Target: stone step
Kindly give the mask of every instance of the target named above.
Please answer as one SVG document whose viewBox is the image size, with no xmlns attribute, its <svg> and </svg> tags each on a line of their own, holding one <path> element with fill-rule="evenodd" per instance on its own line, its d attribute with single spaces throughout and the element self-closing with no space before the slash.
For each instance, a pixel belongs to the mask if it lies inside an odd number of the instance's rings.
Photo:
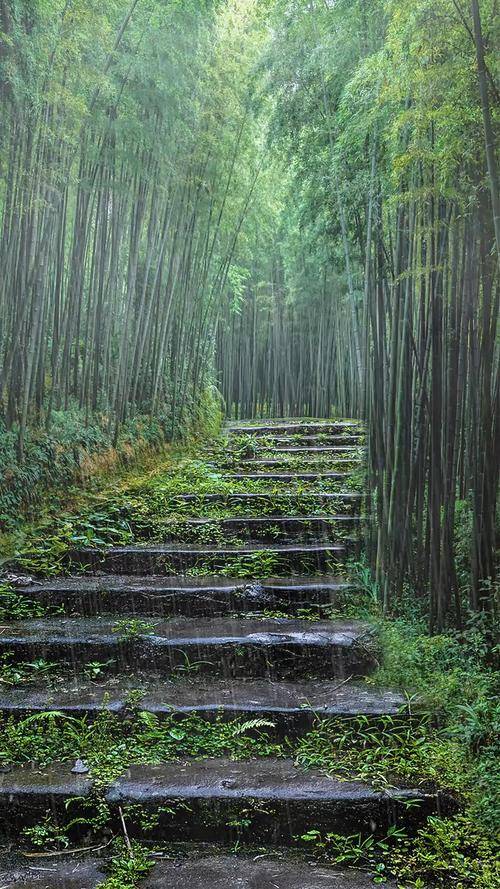
<svg viewBox="0 0 500 889">
<path fill-rule="evenodd" d="M 172 615 L 207 616 L 262 610 L 286 610 L 293 613 L 296 609 L 319 607 L 330 604 L 335 605 L 352 586 L 340 577 L 326 576 L 296 576 L 280 578 L 266 578 L 258 581 L 217 576 L 193 576 L 123 575 L 103 574 L 59 577 L 17 588 L 20 593 L 45 606 L 63 606 L 67 615 L 95 616 L 99 614 L 122 613 L 162 616 Z"/>
<path fill-rule="evenodd" d="M 237 546 L 201 546 L 194 544 L 175 544 L 133 545 L 103 549 L 88 547 L 69 551 L 68 558 L 72 564 L 110 573 L 137 574 L 158 574 L 189 570 L 198 567 L 210 567 L 216 574 L 218 570 L 230 569 L 236 564 L 236 573 L 240 570 L 241 561 L 246 559 L 251 566 L 250 560 L 267 556 L 275 561 L 277 568 L 290 569 L 302 567 L 306 564 L 318 570 L 323 570 L 333 560 L 340 560 L 356 547 L 356 541 L 343 540 L 342 543 L 282 544 L 249 543 Z M 261 570 L 260 563 L 256 563 L 256 571 Z"/>
<path fill-rule="evenodd" d="M 66 682 L 46 683 L 33 688 L 27 687 L 0 689 L 0 711 L 5 715 L 24 715 L 48 711 L 58 711 L 67 715 L 91 717 L 105 710 L 120 715 L 130 714 L 132 700 L 134 709 L 153 713 L 159 716 L 194 715 L 208 719 L 265 718 L 272 720 L 280 731 L 297 732 L 309 729 L 318 717 L 344 717 L 355 716 L 378 717 L 405 713 L 407 708 L 405 696 L 393 690 L 380 690 L 359 682 L 313 681 L 284 682 L 254 679 L 230 680 L 202 678 L 169 681 L 151 671 L 142 675 L 124 679 L 120 677 L 112 678 L 105 682 L 91 682 L 78 677 L 70 677 Z"/>
<path fill-rule="evenodd" d="M 290 456 L 288 452 L 283 452 L 283 457 L 269 457 L 263 458 L 255 457 L 242 459 L 239 468 L 241 469 L 249 467 L 253 468 L 282 466 L 285 469 L 290 468 L 291 472 L 294 468 L 294 459 L 290 460 Z M 357 458 L 342 457 L 329 460 L 313 459 L 302 460 L 297 470 L 298 475 L 307 470 L 319 471 L 326 466 L 330 465 L 341 466 L 352 466 Z"/>
<path fill-rule="evenodd" d="M 308 448 L 313 447 L 319 448 L 328 447 L 335 447 L 341 450 L 348 448 L 352 448 L 358 451 L 364 444 L 364 437 L 360 434 L 341 434 L 337 435 L 305 435 L 283 436 L 280 435 L 270 436 L 260 440 L 256 437 L 256 444 L 257 450 L 261 449 L 266 450 L 270 448 L 277 450 L 289 451 L 295 447 L 304 447 Z"/>
<path fill-rule="evenodd" d="M 74 856 L 66 854 L 62 861 L 53 860 L 49 853 L 48 857 L 41 856 L 37 863 L 35 859 L 30 865 L 24 857 L 16 867 L 9 859 L 0 864 L 0 889 L 48 889 L 97 889 L 104 884 L 106 878 L 105 873 L 105 861 L 82 858 L 81 853 Z M 193 889 L 197 885 L 193 883 L 189 889 Z M 160 886 L 161 882 L 155 885 Z"/>
<path fill-rule="evenodd" d="M 288 860 L 276 856 L 265 858 L 260 855 L 245 858 L 238 855 L 220 856 L 158 863 L 143 884 L 143 889 L 164 889 L 175 885 L 183 889 L 252 889 L 373 889 L 372 877 L 367 873 L 352 871 L 344 871 L 305 862 L 296 859 Z M 394 883 L 384 882 L 385 889 L 397 889 Z"/>
<path fill-rule="evenodd" d="M 233 424 L 225 427 L 224 432 L 230 435 L 255 435 L 260 436 L 308 434 L 327 434 L 331 435 L 363 433 L 365 429 L 358 423 L 352 423 L 341 421 L 332 421 L 316 422 L 312 421 L 294 422 L 289 421 L 282 423 L 273 422 L 251 425 L 241 425 Z"/>
<path fill-rule="evenodd" d="M 228 508 L 246 505 L 262 509 L 267 503 L 272 506 L 275 515 L 282 504 L 283 516 L 289 511 L 292 503 L 296 508 L 305 504 L 304 509 L 309 510 L 313 504 L 316 508 L 324 507 L 329 509 L 341 507 L 345 509 L 349 507 L 353 510 L 359 510 L 364 498 L 362 493 L 353 491 L 335 492 L 324 492 L 312 491 L 307 493 L 292 490 L 277 492 L 243 492 L 226 494 L 222 493 L 204 494 L 183 493 L 172 498 L 172 512 L 176 503 L 180 505 L 189 504 L 197 505 L 210 504 L 220 504 Z"/>
<path fill-rule="evenodd" d="M 249 541 L 273 543 L 274 542 L 300 539 L 309 541 L 325 539 L 331 540 L 339 532 L 339 528 L 353 530 L 359 529 L 362 520 L 359 516 L 348 514 L 335 514 L 325 515 L 309 514 L 297 516 L 285 516 L 271 515 L 245 517 L 236 516 L 220 519 L 206 517 L 202 518 L 176 519 L 172 526 L 170 535 L 168 524 L 165 529 L 165 538 L 187 541 L 191 539 L 198 540 L 202 539 L 206 544 L 211 535 L 218 539 L 221 534 L 234 535 Z"/>
<path fill-rule="evenodd" d="M 355 444 L 351 445 L 332 445 L 319 443 L 308 445 L 296 445 L 284 439 L 279 439 L 275 448 L 260 447 L 251 455 L 246 459 L 253 459 L 254 455 L 258 455 L 262 453 L 278 450 L 280 456 L 294 455 L 305 456 L 338 455 L 346 457 L 354 457 L 363 456 L 363 446 Z"/>
<path fill-rule="evenodd" d="M 371 626 L 359 621 L 313 621 L 279 618 L 224 618 L 202 619 L 174 618 L 168 621 L 136 618 L 48 618 L 3 623 L 0 638 L 0 656 L 7 653 L 15 661 L 31 662 L 36 659 L 66 663 L 78 674 L 83 663 L 112 661 L 108 669 L 115 672 L 128 668 L 147 670 L 153 665 L 159 670 L 177 673 L 207 673 L 224 677 L 307 678 L 311 676 L 342 679 L 366 674 L 376 666 L 376 647 Z"/>
<path fill-rule="evenodd" d="M 116 824 L 119 829 L 119 807 L 126 812 L 128 834 L 132 836 L 143 836 L 142 817 L 134 821 L 133 813 L 127 814 L 127 806 L 140 806 L 141 815 L 157 815 L 157 825 L 146 835 L 152 839 L 218 841 L 231 844 L 237 839 L 289 843 L 309 829 L 384 835 L 391 824 L 408 827 L 418 824 L 438 808 L 437 794 L 423 790 L 392 787 L 380 791 L 359 780 L 340 780 L 312 770 L 304 771 L 288 760 L 265 758 L 237 762 L 221 758 L 168 762 L 157 765 L 134 765 L 109 785 L 105 795 Z M 47 809 L 63 816 L 70 809 L 72 819 L 86 812 L 84 805 L 92 791 L 92 777 L 71 774 L 72 762 L 62 762 L 43 768 L 29 764 L 0 775 L 0 829 L 3 834 L 18 836 L 21 824 L 36 823 Z M 441 811 L 446 811 L 446 799 L 440 802 Z"/>
<path fill-rule="evenodd" d="M 277 482 L 282 483 L 287 482 L 304 481 L 320 483 L 326 480 L 346 481 L 349 477 L 349 473 L 343 472 L 306 472 L 300 471 L 298 472 L 278 472 L 260 473 L 244 472 L 232 473 L 225 475 L 225 479 L 230 479 L 236 482 L 249 481 L 258 481 L 270 483 Z"/>
<path fill-rule="evenodd" d="M 359 446 L 294 446 L 290 445 L 286 447 L 260 447 L 250 453 L 244 453 L 241 457 L 241 461 L 259 462 L 264 459 L 273 459 L 281 461 L 290 460 L 306 460 L 311 463 L 324 457 L 334 463 L 345 462 L 361 461 L 364 456 Z"/>
<path fill-rule="evenodd" d="M 372 876 L 365 872 L 351 870 L 345 871 L 301 861 L 294 858 L 287 860 L 283 854 L 251 857 L 233 854 L 225 855 L 195 855 L 191 852 L 186 856 L 172 857 L 154 864 L 147 877 L 140 881 L 141 889 L 170 889 L 174 886 L 184 889 L 268 889 L 373 889 Z M 0 868 L 0 888 L 15 887 L 19 889 L 96 889 L 104 884 L 106 860 L 82 859 L 81 853 L 62 862 L 43 859 L 41 864 L 21 865 L 15 868 L 8 864 Z M 384 882 L 385 889 L 397 889 L 394 883 Z"/>
<path fill-rule="evenodd" d="M 141 889 L 170 889 L 174 886 L 184 889 L 268 889 L 374 889 L 371 875 L 365 872 L 351 870 L 345 871 L 300 861 L 295 858 L 287 860 L 282 853 L 278 855 L 244 857 L 236 854 L 222 855 L 194 855 L 191 850 L 191 854 L 175 857 L 154 864 L 147 877 L 140 881 Z M 96 889 L 104 884 L 106 860 L 82 858 L 81 853 L 74 856 L 66 856 L 66 861 L 52 861 L 50 857 L 43 859 L 41 864 L 28 866 L 24 860 L 20 866 L 14 867 L 10 864 L 0 865 L 0 885 L 2 889 L 15 886 L 19 889 Z M 384 881 L 384 889 L 396 889 L 395 884 Z"/>
</svg>

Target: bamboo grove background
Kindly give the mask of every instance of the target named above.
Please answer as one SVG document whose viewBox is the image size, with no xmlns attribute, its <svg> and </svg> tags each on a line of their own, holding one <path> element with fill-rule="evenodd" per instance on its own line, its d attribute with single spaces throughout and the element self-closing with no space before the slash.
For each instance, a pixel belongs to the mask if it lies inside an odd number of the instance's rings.
<svg viewBox="0 0 500 889">
<path fill-rule="evenodd" d="M 495 526 L 499 460 L 498 235 L 498 183 L 493 146 L 498 143 L 498 74 L 494 49 L 500 45 L 497 4 L 447 0 L 407 2 L 340 2 L 333 3 L 284 3 L 274 38 L 267 60 L 267 88 L 274 98 L 268 127 L 271 150 L 280 160 L 281 230 L 274 240 L 275 258 L 262 275 L 250 277 L 248 298 L 238 315 L 221 325 L 219 354 L 226 404 L 231 412 L 363 416 L 368 424 L 371 500 L 375 521 L 370 543 L 373 564 L 386 607 L 408 587 L 428 611 L 431 628 L 441 628 L 450 618 L 460 625 L 463 608 L 495 609 Z"/>
<path fill-rule="evenodd" d="M 2 0 L 0 7 L 1 190 L 0 311 L 1 410 L 7 430 L 16 427 L 21 460 L 28 423 L 51 425 L 53 412 L 76 406 L 88 417 L 99 410 L 114 427 L 115 441 L 122 421 L 137 412 L 165 415 L 165 423 L 174 431 L 187 405 L 204 386 L 212 368 L 214 319 L 255 175 L 247 150 L 253 135 L 246 126 L 245 93 L 246 60 L 239 47 L 246 17 L 235 18 L 230 7 L 216 15 L 210 4 L 143 0 L 114 0 L 105 4 L 84 0 Z"/>
<path fill-rule="evenodd" d="M 160 420 L 166 435 L 174 435 L 210 387 L 219 386 L 228 414 L 247 417 L 263 414 L 348 415 L 367 418 L 373 524 L 370 550 L 386 608 L 406 590 L 427 609 L 432 629 L 461 620 L 464 607 L 491 612 L 495 606 L 495 527 L 499 458 L 498 254 L 500 217 L 495 147 L 498 142 L 498 72 L 499 19 L 496 0 L 236 0 L 230 2 L 139 0 L 0 0 L 0 272 L 0 411 L 4 437 L 14 436 L 21 463 L 31 429 L 51 429 L 55 419 L 75 411 L 83 426 L 99 420 L 115 441 L 124 423 L 137 415 Z"/>
</svg>

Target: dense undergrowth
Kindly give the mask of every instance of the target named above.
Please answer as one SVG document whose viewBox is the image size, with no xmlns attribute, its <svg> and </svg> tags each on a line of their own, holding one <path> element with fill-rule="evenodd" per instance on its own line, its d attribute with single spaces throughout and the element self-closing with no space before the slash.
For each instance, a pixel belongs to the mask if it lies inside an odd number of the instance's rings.
<svg viewBox="0 0 500 889">
<path fill-rule="evenodd" d="M 145 415 L 136 416 L 122 423 L 117 443 L 112 445 L 114 431 L 108 415 L 101 414 L 90 417 L 74 405 L 70 410 L 52 411 L 50 431 L 46 431 L 41 425 L 27 429 L 24 453 L 21 461 L 17 450 L 18 432 L 16 427 L 7 430 L 0 419 L 0 531 L 12 531 L 18 527 L 20 515 L 32 518 L 41 504 L 46 502 L 50 493 L 56 498 L 63 490 L 67 498 L 67 487 L 91 483 L 95 475 L 104 477 L 125 467 L 145 462 L 148 456 L 163 451 L 172 438 L 168 411 L 162 416 L 153 417 Z M 219 400 L 215 389 L 208 387 L 197 403 L 185 405 L 184 418 L 176 423 L 176 440 L 187 441 L 190 437 L 218 433 L 221 417 Z"/>
<path fill-rule="evenodd" d="M 105 712 L 93 720 L 68 716 L 55 711 L 23 719 L 8 718 L 0 725 L 0 764 L 34 761 L 43 764 L 82 756 L 90 767 L 96 786 L 85 817 L 89 830 L 106 828 L 111 817 L 100 790 L 130 764 L 157 762 L 186 757 L 228 756 L 236 759 L 265 756 L 292 757 L 298 769 L 316 768 L 341 778 L 356 776 L 382 789 L 399 784 L 441 789 L 457 799 L 460 813 L 443 818 L 429 818 L 414 838 L 395 827 L 386 837 L 326 835 L 314 827 L 296 840 L 298 850 L 339 864 L 366 867 L 375 873 L 378 883 L 395 874 L 403 885 L 490 889 L 500 883 L 495 835 L 500 823 L 499 719 L 497 658 L 492 621 L 485 615 L 466 616 L 463 629 L 430 636 L 415 597 L 405 592 L 390 614 L 382 614 L 379 592 L 365 563 L 353 558 L 349 567 L 357 592 L 347 594 L 329 614 L 369 619 L 377 628 L 381 641 L 380 668 L 365 681 L 373 685 L 405 689 L 409 706 L 398 717 L 318 720 L 302 738 L 278 736 L 272 724 L 262 720 L 206 721 L 194 716 L 161 718 L 140 709 L 139 698 L 132 693 L 124 720 Z M 84 544 L 102 546 L 127 543 L 133 539 L 164 539 L 167 534 L 182 536 L 182 524 L 187 515 L 210 515 L 209 543 L 221 540 L 220 521 L 227 515 L 262 513 L 262 506 L 228 504 L 224 497 L 236 487 L 224 479 L 220 462 L 231 460 L 215 440 L 202 461 L 196 449 L 170 450 L 159 466 L 145 464 L 99 480 L 85 492 L 74 489 L 71 501 L 62 512 L 60 499 L 46 501 L 44 516 L 5 537 L 10 570 L 50 576 L 65 567 L 68 548 Z M 59 687 L 66 681 L 58 665 L 42 660 L 27 664 L 13 663 L 6 657 L 0 666 L 0 687 L 48 681 Z M 134 886 L 147 869 L 149 859 L 140 846 L 133 857 L 121 854 L 119 842 L 114 850 L 108 888 Z M 25 839 L 37 848 L 57 850 L 71 845 L 73 819 L 70 807 L 66 826 L 56 825 L 50 817 L 26 832 Z M 0 592 L 2 620 L 44 616 L 44 607 L 25 598 L 6 582 Z M 275 567 L 264 550 L 251 565 L 229 566 L 229 573 L 257 578 L 269 575 Z M 289 512 L 294 502 L 280 485 L 266 491 L 269 512 Z M 84 675 L 88 682 L 111 682 L 106 662 L 85 664 Z M 200 494 L 216 493 L 224 496 L 209 505 L 197 499 L 188 506 L 178 496 L 194 489 Z M 151 625 L 123 620 L 116 632 L 148 634 Z M 311 489 L 311 501 L 301 506 L 312 513 L 318 507 Z M 191 664 L 181 677 L 188 680 L 197 669 Z M 318 615 L 312 608 L 299 616 L 312 619 Z M 127 811 L 127 819 L 141 818 L 140 812 Z M 207 542 L 207 530 L 202 528 L 198 542 Z M 254 490 L 254 483 L 244 482 L 240 490 Z M 351 483 L 357 491 L 363 482 L 360 476 Z"/>
</svg>

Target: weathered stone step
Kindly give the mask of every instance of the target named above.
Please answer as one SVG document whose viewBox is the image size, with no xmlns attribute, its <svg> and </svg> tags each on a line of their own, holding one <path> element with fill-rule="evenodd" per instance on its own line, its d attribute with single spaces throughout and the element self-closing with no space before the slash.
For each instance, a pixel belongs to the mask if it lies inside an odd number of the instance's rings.
<svg viewBox="0 0 500 889">
<path fill-rule="evenodd" d="M 182 889 L 253 889 L 373 889 L 372 877 L 366 873 L 351 871 L 342 871 L 295 860 L 285 860 L 281 857 L 264 858 L 260 855 L 246 858 L 236 855 L 163 862 L 155 866 L 143 885 L 143 889 L 166 889 L 170 886 L 178 886 Z M 395 883 L 384 883 L 385 889 L 395 889 Z"/>
<path fill-rule="evenodd" d="M 308 421 L 306 422 L 291 422 L 277 423 L 273 422 L 256 425 L 230 425 L 226 426 L 224 431 L 228 434 L 245 435 L 270 436 L 277 435 L 281 436 L 285 435 L 308 434 L 330 434 L 330 435 L 351 433 L 356 432 L 361 434 L 364 430 L 360 424 L 340 421 L 328 421 L 320 422 Z"/>
<path fill-rule="evenodd" d="M 197 504 L 212 503 L 223 504 L 229 507 L 234 506 L 249 505 L 258 508 L 270 503 L 275 513 L 282 503 L 283 515 L 290 510 L 290 504 L 299 505 L 305 503 L 310 509 L 310 504 L 314 504 L 318 508 L 322 506 L 329 509 L 336 507 L 359 509 L 364 497 L 362 493 L 353 491 L 337 492 L 324 492 L 312 491 L 307 493 L 292 490 L 277 492 L 245 492 L 225 494 L 223 493 L 203 494 L 184 493 L 172 498 L 172 502 Z"/>
<path fill-rule="evenodd" d="M 342 459 L 350 462 L 354 459 L 360 459 L 364 456 L 362 452 L 360 454 L 360 446 L 332 446 L 328 445 L 296 446 L 291 444 L 281 447 L 265 446 L 259 447 L 251 453 L 246 453 L 242 455 L 241 459 L 247 461 L 254 461 L 262 459 L 261 455 L 265 454 L 267 459 L 272 456 L 276 459 L 284 460 L 290 458 L 320 458 L 324 456 L 338 462 Z"/>
<path fill-rule="evenodd" d="M 72 563 L 98 570 L 112 573 L 139 574 L 159 574 L 178 570 L 183 571 L 200 566 L 209 566 L 216 570 L 231 569 L 231 564 L 239 566 L 243 559 L 250 559 L 260 556 L 268 556 L 276 561 L 276 571 L 280 567 L 293 569 L 302 566 L 306 562 L 318 570 L 325 568 L 331 560 L 339 560 L 345 557 L 346 553 L 356 545 L 356 541 L 344 541 L 340 544 L 329 543 L 301 544 L 277 544 L 271 545 L 253 543 L 237 546 L 201 546 L 194 544 L 162 544 L 135 546 L 111 547 L 105 550 L 89 547 L 71 551 L 68 556 Z"/>
<path fill-rule="evenodd" d="M 195 857 L 191 855 L 162 861 L 155 864 L 145 879 L 140 883 L 141 889 L 170 889 L 174 886 L 184 889 L 267 889 L 373 889 L 372 877 L 365 872 L 343 871 L 300 861 L 294 858 L 285 861 L 283 855 L 264 858 L 260 856 L 244 857 L 237 854 Z M 105 861 L 82 859 L 81 853 L 76 857 L 70 857 L 62 862 L 43 859 L 43 863 L 16 867 L 6 864 L 0 870 L 0 886 L 4 889 L 14 886 L 18 889 L 96 889 L 105 882 Z M 395 889 L 395 884 L 386 882 L 385 889 Z"/>
<path fill-rule="evenodd" d="M 271 759 L 238 762 L 222 759 L 168 763 L 156 766 L 134 766 L 114 782 L 107 795 L 110 805 L 140 805 L 151 813 L 159 813 L 160 824 L 156 835 L 163 836 L 167 830 L 169 835 L 200 840 L 220 839 L 224 843 L 247 837 L 253 840 L 290 842 L 311 827 L 344 833 L 358 831 L 384 834 L 390 824 L 408 825 L 436 811 L 436 796 L 418 790 L 394 788 L 381 792 L 360 781 L 338 780 L 314 771 L 301 771 L 291 761 Z M 188 806 L 189 812 L 180 807 L 174 817 L 161 815 L 161 808 L 177 802 Z M 408 811 L 407 802 L 415 803 L 414 811 Z M 141 835 L 140 826 L 132 827 L 133 832 Z"/>
<path fill-rule="evenodd" d="M 62 861 L 54 861 L 51 856 L 43 857 L 37 862 L 33 860 L 31 864 L 26 864 L 27 859 L 22 859 L 22 864 L 15 865 L 8 859 L 0 864 L 0 889 L 48 889 L 97 889 L 104 884 L 106 878 L 105 874 L 104 861 L 84 859 L 81 854 L 74 856 L 66 854 Z M 189 889 L 195 889 L 196 884 L 194 882 Z M 156 884 L 156 887 L 161 886 L 161 882 Z M 151 887 L 155 886 L 152 882 Z"/>
<path fill-rule="evenodd" d="M 147 837 L 233 842 L 238 838 L 289 842 L 310 828 L 348 833 L 366 832 L 384 835 L 390 824 L 411 826 L 437 810 L 437 794 L 415 789 L 389 788 L 382 792 L 361 781 L 336 779 L 315 771 L 303 771 L 288 760 L 264 759 L 236 762 L 221 758 L 132 766 L 108 787 L 106 797 L 119 827 L 118 806 L 139 805 L 143 813 L 156 814 L 159 823 Z M 92 789 L 92 777 L 71 774 L 72 762 L 57 763 L 45 768 L 21 767 L 0 776 L 0 827 L 4 833 L 17 835 L 21 824 L 34 823 L 46 809 L 65 814 L 69 800 L 72 817 L 76 817 Z M 142 836 L 142 827 L 130 815 L 127 819 L 128 832 L 133 836 Z"/>
<path fill-rule="evenodd" d="M 349 447 L 356 450 L 364 446 L 364 437 L 360 434 L 341 434 L 337 435 L 319 435 L 269 436 L 262 440 L 256 439 L 256 450 L 268 450 L 268 449 L 289 451 L 296 447 L 316 448 L 331 447 L 335 447 L 342 451 Z"/>
<path fill-rule="evenodd" d="M 280 466 L 286 469 L 289 467 L 292 472 L 294 461 L 289 459 L 289 455 L 283 451 L 283 457 L 270 457 L 263 458 L 255 457 L 242 459 L 240 465 L 240 469 L 249 466 L 253 469 L 255 467 L 271 467 Z M 315 471 L 323 468 L 328 465 L 334 464 L 336 466 L 342 465 L 352 466 L 357 458 L 342 457 L 331 460 L 309 459 L 301 461 L 301 468 L 296 470 L 298 475 L 306 469 Z"/>
<path fill-rule="evenodd" d="M 298 445 L 285 439 L 277 440 L 276 447 L 269 447 L 264 446 L 257 448 L 254 454 L 258 455 L 268 451 L 279 451 L 278 456 L 296 455 L 313 456 L 320 455 L 338 455 L 348 457 L 354 457 L 363 456 L 362 445 L 356 444 L 336 445 L 332 445 L 324 443 L 318 443 L 306 445 Z M 250 455 L 247 459 L 252 459 L 254 455 Z"/>
<path fill-rule="evenodd" d="M 129 679 L 111 679 L 104 683 L 90 682 L 76 677 L 70 678 L 64 683 L 39 685 L 35 690 L 28 687 L 0 689 L 0 710 L 5 715 L 30 714 L 49 710 L 71 715 L 91 716 L 104 710 L 123 715 L 130 714 L 132 699 L 134 708 L 164 716 L 173 714 L 196 715 L 205 718 L 266 718 L 272 720 L 278 728 L 297 731 L 310 728 L 317 717 L 344 717 L 360 715 L 374 717 L 401 714 L 406 711 L 406 698 L 398 692 L 390 690 L 379 690 L 361 683 L 328 681 L 272 682 L 268 680 L 240 680 L 204 679 L 167 681 L 157 674 L 148 673 Z"/>
<path fill-rule="evenodd" d="M 162 861 L 155 864 L 145 879 L 140 883 L 141 889 L 170 889 L 174 886 L 184 889 L 267 889 L 373 889 L 372 877 L 364 872 L 346 871 L 320 866 L 295 859 L 285 860 L 282 855 L 265 858 L 261 856 L 244 857 L 237 854 L 195 857 L 191 855 Z M 9 864 L 0 869 L 0 886 L 4 889 L 15 886 L 19 889 L 96 889 L 105 882 L 105 860 L 83 860 L 81 854 L 62 862 L 53 862 L 50 858 L 44 859 L 42 864 L 12 868 Z M 384 882 L 385 889 L 395 889 L 395 884 Z"/>
<path fill-rule="evenodd" d="M 360 516 L 349 514 L 335 514 L 325 515 L 309 514 L 298 516 L 271 515 L 245 517 L 235 516 L 222 519 L 210 518 L 195 518 L 175 520 L 171 535 L 166 527 L 166 538 L 181 540 L 197 539 L 197 535 L 203 535 L 203 539 L 206 543 L 210 534 L 230 534 L 250 540 L 271 543 L 299 538 L 311 540 L 318 540 L 322 538 L 332 539 L 332 535 L 338 534 L 339 528 L 347 528 L 354 531 L 361 525 Z"/>
<path fill-rule="evenodd" d="M 229 677 L 307 678 L 312 675 L 324 678 L 344 678 L 366 674 L 377 664 L 373 632 L 369 625 L 358 621 L 313 621 L 278 618 L 225 618 L 203 619 L 174 618 L 169 621 L 145 620 L 137 616 L 128 619 L 64 618 L 34 619 L 3 624 L 0 639 L 0 655 L 8 652 L 15 661 L 31 661 L 36 658 L 63 662 L 79 673 L 81 664 L 96 661 L 112 661 L 109 670 L 119 671 L 124 668 L 151 669 L 152 664 L 161 671 L 207 673 Z"/>
<path fill-rule="evenodd" d="M 261 481 L 270 483 L 275 482 L 293 482 L 298 481 L 321 482 L 325 480 L 333 480 L 344 481 L 349 478 L 349 473 L 343 472 L 300 472 L 278 472 L 260 473 L 244 472 L 228 474 L 224 477 L 238 482 L 247 481 Z"/>
<path fill-rule="evenodd" d="M 163 616 L 170 615 L 208 616 L 264 609 L 293 611 L 300 608 L 336 604 L 342 593 L 351 588 L 341 577 L 320 576 L 268 578 L 257 581 L 217 576 L 149 576 L 101 574 L 58 577 L 17 589 L 30 599 L 48 606 L 64 606 L 66 613 L 87 616 L 110 613 L 121 613 Z"/>
</svg>

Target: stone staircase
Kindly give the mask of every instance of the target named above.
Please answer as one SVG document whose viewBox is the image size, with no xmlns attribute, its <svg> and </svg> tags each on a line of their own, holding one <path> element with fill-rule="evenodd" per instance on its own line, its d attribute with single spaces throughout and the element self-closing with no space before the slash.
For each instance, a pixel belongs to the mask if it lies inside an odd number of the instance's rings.
<svg viewBox="0 0 500 889">
<path fill-rule="evenodd" d="M 66 682 L 0 690 L 0 710 L 17 719 L 49 710 L 91 718 L 106 710 L 119 720 L 126 718 L 132 694 L 136 708 L 157 716 L 194 715 L 207 719 L 261 718 L 273 721 L 277 737 L 304 734 L 319 717 L 381 716 L 398 714 L 405 705 L 405 697 L 391 690 L 379 691 L 361 681 L 377 665 L 377 641 L 369 624 L 360 621 L 323 619 L 322 609 L 350 589 L 342 568 L 348 555 L 359 550 L 361 493 L 348 488 L 349 473 L 337 470 L 337 459 L 356 466 L 362 459 L 362 428 L 353 422 L 271 421 L 228 426 L 226 453 L 236 452 L 237 467 L 225 473 L 239 485 L 235 492 L 200 495 L 190 490 L 177 495 L 186 521 L 175 526 L 176 539 L 148 545 L 76 550 L 71 553 L 72 567 L 87 571 L 24 587 L 26 595 L 44 605 L 64 606 L 64 616 L 17 621 L 1 626 L 0 655 L 9 652 L 13 661 L 56 660 L 66 678 Z M 295 838 L 310 829 L 384 835 L 391 824 L 413 826 L 438 807 L 437 794 L 398 786 L 382 791 L 360 781 L 335 779 L 320 771 L 300 769 L 290 760 L 270 756 L 241 762 L 218 757 L 133 766 L 106 786 L 104 796 L 111 812 L 111 829 L 120 835 L 124 807 L 133 805 L 154 818 L 154 828 L 145 834 L 139 822 L 128 825 L 129 836 L 160 842 L 192 842 L 225 846 L 261 843 L 268 851 L 256 857 L 205 851 L 156 864 L 141 886 L 228 889 L 350 889 L 370 885 L 367 875 L 314 866 L 290 854 L 274 861 L 272 850 L 294 845 Z M 40 768 L 30 763 L 0 773 L 0 827 L 3 847 L 15 856 L 20 828 L 35 824 L 48 812 L 63 821 L 70 801 L 72 819 L 83 814 L 93 791 L 93 775 L 73 773 L 71 761 Z M 45 862 L 42 872 L 11 864 L 0 865 L 0 885 L 76 889 L 98 886 L 104 879 L 100 861 Z M 238 578 L 231 566 L 265 553 L 280 567 L 279 577 Z M 89 681 L 83 668 L 99 660 L 111 664 L 111 681 Z M 229 537 L 230 543 L 193 543 L 199 532 Z M 223 518 L 203 514 L 212 508 L 224 507 Z M 251 442 L 251 453 L 237 451 L 242 442 Z M 308 620 L 296 616 L 308 608 Z"/>
</svg>

